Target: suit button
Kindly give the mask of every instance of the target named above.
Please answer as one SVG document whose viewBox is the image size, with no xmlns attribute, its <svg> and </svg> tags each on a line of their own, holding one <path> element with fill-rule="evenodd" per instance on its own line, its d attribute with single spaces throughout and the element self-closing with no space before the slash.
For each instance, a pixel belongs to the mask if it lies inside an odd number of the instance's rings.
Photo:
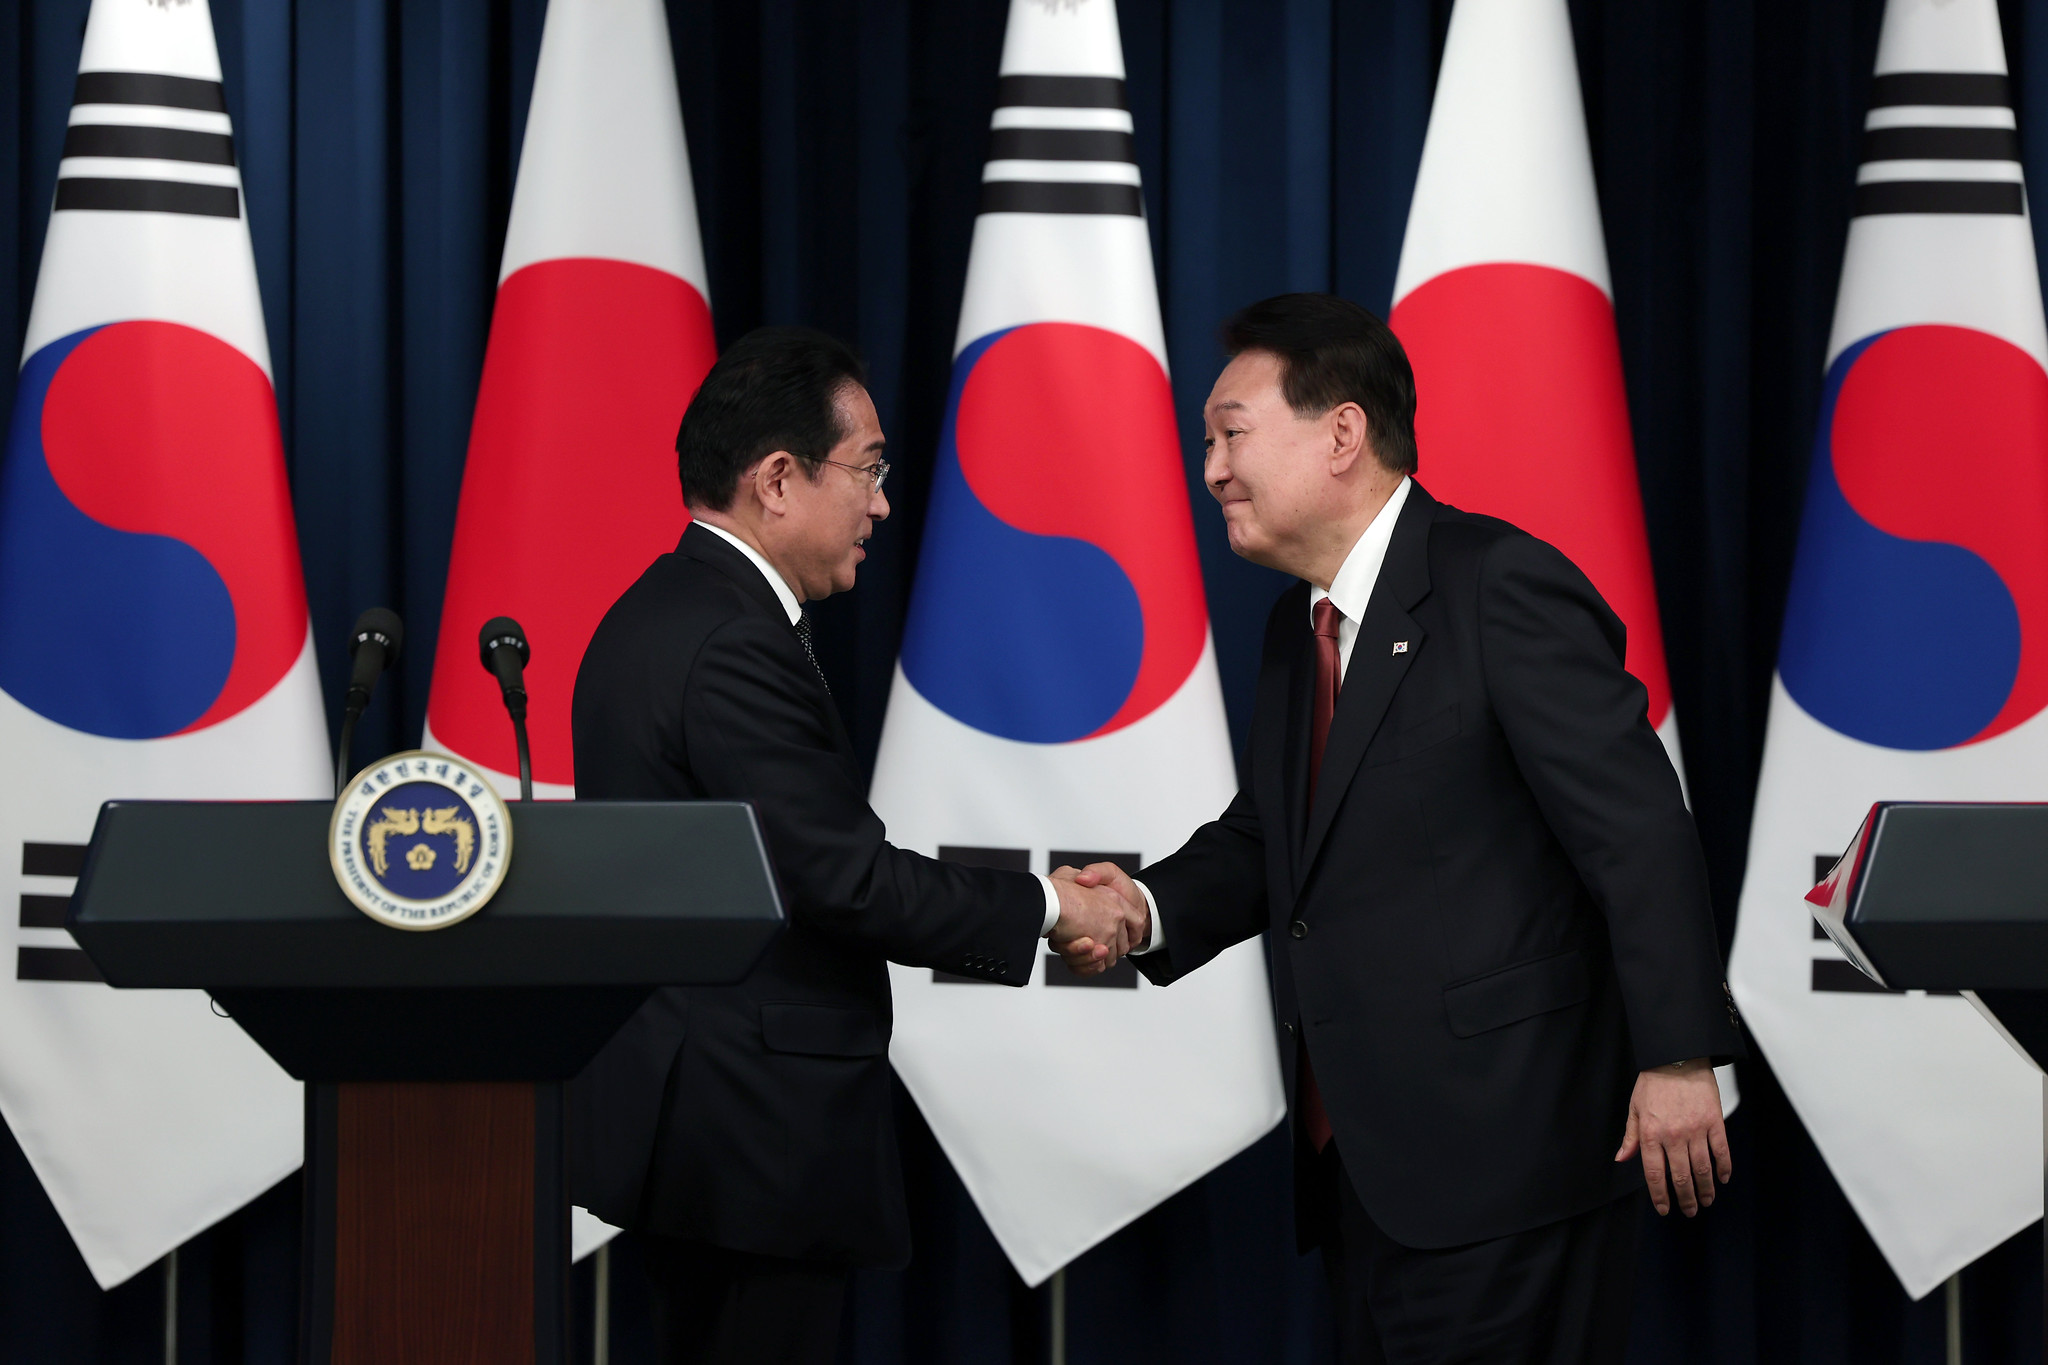
<svg viewBox="0 0 2048 1365">
<path fill-rule="evenodd" d="M 1297 939 L 1304 939 L 1308 933 L 1308 926 L 1302 920 L 1296 920 L 1290 923 L 1290 935 Z"/>
<path fill-rule="evenodd" d="M 1294 1039 L 1297 1035 L 1298 1029 L 1296 1024 L 1291 1020 L 1283 1023 L 1283 1028 L 1286 1034 L 1290 1039 Z"/>
</svg>

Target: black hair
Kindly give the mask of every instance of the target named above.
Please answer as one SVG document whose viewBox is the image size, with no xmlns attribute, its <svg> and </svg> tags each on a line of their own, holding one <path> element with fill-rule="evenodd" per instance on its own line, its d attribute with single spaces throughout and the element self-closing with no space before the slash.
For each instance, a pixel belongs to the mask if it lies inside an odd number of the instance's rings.
<svg viewBox="0 0 2048 1365">
<path fill-rule="evenodd" d="M 1282 364 L 1282 393 L 1297 416 L 1318 416 L 1345 402 L 1356 402 L 1368 418 L 1370 442 L 1379 463 L 1397 474 L 1414 474 L 1419 463 L 1413 428 L 1416 398 L 1412 367 L 1398 338 L 1378 316 L 1356 304 L 1330 294 L 1294 293 L 1266 299 L 1243 308 L 1223 323 L 1222 338 L 1226 353 L 1234 357 L 1249 350 L 1272 353 Z"/>
<path fill-rule="evenodd" d="M 684 413 L 677 438 L 678 471 L 685 502 L 689 507 L 721 511 L 730 509 L 741 475 L 769 454 L 784 449 L 797 458 L 814 481 L 833 447 L 847 435 L 836 400 L 848 383 L 865 387 L 868 372 L 855 350 L 835 338 L 807 327 L 775 326 L 754 329 L 732 344 L 711 368 Z"/>
</svg>

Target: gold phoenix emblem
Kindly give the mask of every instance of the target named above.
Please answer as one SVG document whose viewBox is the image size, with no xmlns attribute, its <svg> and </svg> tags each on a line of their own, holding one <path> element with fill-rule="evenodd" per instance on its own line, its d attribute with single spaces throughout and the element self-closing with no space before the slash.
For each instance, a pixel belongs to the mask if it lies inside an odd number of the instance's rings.
<svg viewBox="0 0 2048 1365">
<path fill-rule="evenodd" d="M 389 928 L 421 931 L 444 928 L 471 916 L 493 898 L 505 880 L 513 843 L 512 814 L 481 772 L 443 753 L 415 750 L 391 755 L 359 771 L 336 800 L 328 828 L 328 859 L 342 894 L 368 917 Z M 437 894 L 418 895 L 447 883 Z"/>
<path fill-rule="evenodd" d="M 477 842 L 474 822 L 462 814 L 460 805 L 445 808 L 421 810 L 386 807 L 377 812 L 377 819 L 366 828 L 365 837 L 371 863 L 380 878 L 389 870 L 388 839 L 423 833 L 430 835 L 451 834 L 456 842 L 455 865 L 458 874 L 466 874 Z M 435 858 L 434 850 L 425 845 L 417 845 L 406 854 L 408 866 L 421 871 L 431 867 Z"/>
<path fill-rule="evenodd" d="M 476 842 L 476 830 L 473 822 L 461 814 L 459 805 L 445 808 L 426 810 L 422 817 L 422 831 L 428 834 L 453 834 L 456 844 L 456 869 L 458 873 L 467 873 Z"/>
</svg>

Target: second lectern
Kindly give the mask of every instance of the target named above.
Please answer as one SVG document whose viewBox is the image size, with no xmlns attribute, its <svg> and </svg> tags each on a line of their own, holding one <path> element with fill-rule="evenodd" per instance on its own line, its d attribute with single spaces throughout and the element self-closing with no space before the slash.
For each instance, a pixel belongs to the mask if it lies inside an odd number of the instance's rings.
<svg viewBox="0 0 2048 1365">
<path fill-rule="evenodd" d="M 343 829 L 346 802 L 113 802 L 102 808 L 67 925 L 112 986 L 202 989 L 290 1074 L 308 1083 L 301 1359 L 312 1365 L 557 1365 L 568 1358 L 568 1235 L 563 1089 L 658 985 L 730 984 L 746 976 L 784 920 L 753 810 L 742 803 L 517 803 L 492 844 L 491 813 L 397 783 L 366 803 L 363 829 Z M 391 882 L 408 876 L 449 904 L 493 852 L 506 860 L 487 903 L 428 933 L 378 922 L 342 891 L 347 855 L 374 861 Z"/>
<path fill-rule="evenodd" d="M 2048 803 L 1883 802 L 1875 805 L 1834 870 L 1808 895 L 1817 921 L 1851 961 L 1881 985 L 1897 988 L 1960 991 L 2036 1069 L 2048 1068 Z M 2044 1133 L 2048 1133 L 2048 1078 L 2043 1081 Z M 2048 1138 L 2043 1141 L 2044 1186 L 2048 1186 Z"/>
</svg>

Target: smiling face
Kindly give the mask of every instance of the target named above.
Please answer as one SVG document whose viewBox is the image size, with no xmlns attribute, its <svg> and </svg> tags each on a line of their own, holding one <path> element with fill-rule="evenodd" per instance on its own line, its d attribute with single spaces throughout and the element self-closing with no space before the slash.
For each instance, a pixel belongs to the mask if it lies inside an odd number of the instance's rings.
<svg viewBox="0 0 2048 1365">
<path fill-rule="evenodd" d="M 1369 450 L 1363 409 L 1346 401 L 1320 415 L 1301 416 L 1289 405 L 1282 390 L 1283 362 L 1269 351 L 1246 351 L 1233 358 L 1218 378 L 1205 407 L 1205 483 L 1221 505 L 1231 549 L 1241 557 L 1327 587 L 1342 560 L 1402 476 L 1385 469 Z"/>
<path fill-rule="evenodd" d="M 883 459 L 885 442 L 874 404 L 864 388 L 851 382 L 842 387 L 834 403 L 842 435 L 812 479 L 786 452 L 770 456 L 763 467 L 787 461 L 778 489 L 782 513 L 764 550 L 802 600 L 809 601 L 853 588 L 874 523 L 887 518 L 890 504 L 866 471 Z"/>
</svg>

